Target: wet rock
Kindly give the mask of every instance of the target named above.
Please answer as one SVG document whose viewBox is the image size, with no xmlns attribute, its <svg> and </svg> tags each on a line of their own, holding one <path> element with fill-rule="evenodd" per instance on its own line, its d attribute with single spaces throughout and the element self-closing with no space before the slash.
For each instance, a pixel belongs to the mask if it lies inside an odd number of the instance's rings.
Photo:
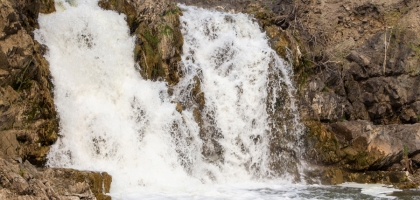
<svg viewBox="0 0 420 200">
<path fill-rule="evenodd" d="M 318 122 L 309 122 L 309 121 L 305 123 L 307 129 L 306 140 L 305 140 L 308 144 L 304 145 L 311 150 L 306 154 L 306 158 L 310 161 L 319 164 L 331 165 L 332 164 L 337 163 L 341 160 L 344 155 L 340 148 L 340 144 L 336 136 L 329 131 L 328 131 L 326 126 Z"/>
<path fill-rule="evenodd" d="M 42 0 L 41 2 L 40 0 L 40 5 L 39 12 L 42 13 L 46 13 L 44 14 L 55 12 L 54 0 Z"/>
<path fill-rule="evenodd" d="M 279 55 L 285 57 L 286 47 L 292 51 L 294 70 L 299 91 L 301 117 L 307 120 L 308 158 L 311 162 L 327 165 L 337 165 L 343 173 L 343 179 L 364 182 L 405 182 L 398 173 L 390 174 L 358 173 L 357 177 L 346 177 L 346 170 L 377 170 L 390 168 L 395 164 L 395 169 L 399 169 L 404 146 L 410 146 L 410 153 L 414 153 L 418 147 L 414 142 L 418 135 L 416 128 L 420 113 L 419 71 L 420 56 L 419 52 L 420 38 L 417 34 L 420 30 L 418 2 L 412 1 L 385 2 L 375 5 L 366 1 L 323 1 L 320 5 L 315 1 L 282 1 L 273 6 L 264 0 L 256 2 L 236 1 L 222 2 L 215 0 L 203 1 L 177 0 L 184 3 L 207 7 L 223 6 L 227 10 L 243 11 L 253 14 L 272 40 L 271 45 Z M 332 170 L 328 182 L 334 179 L 336 172 Z M 298 8 L 289 13 L 287 8 Z M 287 28 L 279 28 L 283 24 L 288 24 Z M 279 39 L 279 35 L 285 36 L 284 40 Z M 366 121 L 348 121 L 344 120 L 368 120 Z M 323 17 L 319 17 L 319 13 L 323 13 Z"/>
<path fill-rule="evenodd" d="M 124 13 L 127 17 L 127 22 L 130 28 L 130 33 L 136 37 L 135 60 L 140 68 L 140 73 L 144 78 L 156 81 L 162 79 L 166 81 L 170 85 L 174 85 L 178 82 L 181 75 L 179 65 L 181 58 L 183 39 L 181 32 L 179 17 L 182 13 L 173 1 L 153 1 L 149 0 L 138 2 L 123 0 L 112 0 L 108 1 L 102 0 L 98 3 L 103 9 L 114 10 L 120 13 Z"/>
<path fill-rule="evenodd" d="M 376 184 L 374 183 L 383 184 L 394 185 L 398 188 L 405 188 L 407 184 L 413 184 L 413 182 L 408 179 L 407 173 L 399 171 L 399 172 L 374 171 L 366 171 L 368 172 L 358 173 L 348 173 L 344 176 L 344 180 L 347 182 L 365 183 Z"/>
</svg>

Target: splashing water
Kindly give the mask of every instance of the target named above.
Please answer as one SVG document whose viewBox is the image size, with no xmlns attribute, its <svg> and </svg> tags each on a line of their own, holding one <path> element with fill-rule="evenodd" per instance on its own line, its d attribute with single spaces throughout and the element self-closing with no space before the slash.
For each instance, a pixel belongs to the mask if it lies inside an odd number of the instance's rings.
<svg viewBox="0 0 420 200">
<path fill-rule="evenodd" d="M 133 55 L 134 42 L 123 16 L 111 11 L 105 11 L 97 6 L 97 0 L 56 0 L 56 13 L 39 16 L 40 29 L 35 31 L 35 39 L 49 47 L 47 58 L 53 78 L 55 103 L 60 119 L 60 137 L 48 155 L 48 165 L 52 167 L 62 167 L 109 172 L 113 177 L 111 192 L 116 199 L 160 198 L 201 199 L 228 198 L 235 199 L 255 199 L 262 195 L 267 199 L 299 197 L 296 193 L 291 194 L 289 190 L 305 190 L 305 186 L 299 185 L 284 187 L 289 181 L 279 183 L 276 178 L 295 180 L 298 174 L 302 129 L 292 95 L 294 91 L 290 78 L 290 67 L 269 47 L 266 36 L 250 16 L 243 14 L 230 14 L 184 6 L 180 6 L 184 11 L 181 21 L 183 25 L 182 31 L 185 39 L 182 71 L 184 76 L 174 88 L 173 95 L 167 95 L 168 86 L 163 82 L 154 82 L 143 79 L 136 70 Z M 184 109 L 179 113 L 174 102 L 181 104 Z M 305 191 L 300 196 L 304 197 Z"/>
<path fill-rule="evenodd" d="M 184 53 L 183 58 L 185 77 L 177 87 L 176 97 L 184 104 L 194 98 L 189 90 L 189 86 L 200 83 L 200 90 L 204 93 L 205 107 L 200 111 L 203 123 L 200 127 L 203 133 L 201 137 L 204 142 L 204 155 L 207 160 L 226 161 L 218 164 L 224 171 L 223 177 L 230 179 L 238 177 L 242 174 L 249 174 L 254 178 L 261 179 L 273 176 L 287 175 L 297 168 L 298 160 L 291 157 L 289 153 L 298 154 L 297 150 L 302 146 L 299 139 L 302 133 L 298 113 L 292 98 L 293 87 L 289 77 L 291 68 L 270 48 L 265 33 L 260 30 L 259 26 L 250 16 L 243 14 L 231 14 L 180 5 L 184 12 L 181 20 L 183 27 L 182 32 L 184 36 Z M 290 165 L 279 165 L 279 162 L 290 162 Z M 218 152 L 217 146 L 222 146 L 222 153 Z"/>
</svg>

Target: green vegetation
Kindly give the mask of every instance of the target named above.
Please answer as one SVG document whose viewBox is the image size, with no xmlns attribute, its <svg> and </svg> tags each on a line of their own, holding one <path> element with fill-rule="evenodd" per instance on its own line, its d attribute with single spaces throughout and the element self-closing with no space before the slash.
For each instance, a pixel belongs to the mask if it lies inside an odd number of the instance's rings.
<svg viewBox="0 0 420 200">
<path fill-rule="evenodd" d="M 295 76 L 296 74 L 296 79 L 299 85 L 298 89 L 301 90 L 306 83 L 309 76 L 313 74 L 313 69 L 314 63 L 304 57 L 303 56 L 300 60 L 299 64 L 294 68 Z"/>
<path fill-rule="evenodd" d="M 160 39 L 156 36 L 155 36 L 148 30 L 146 30 L 144 34 L 144 36 L 148 43 L 153 47 L 158 47 L 156 46 L 160 43 Z"/>
<path fill-rule="evenodd" d="M 21 91 L 21 89 L 26 88 L 31 86 L 32 84 L 31 80 L 27 77 L 25 76 L 28 69 L 33 62 L 32 58 L 31 60 L 28 61 L 24 66 L 22 73 L 18 76 L 17 77 L 13 84 L 13 89 L 17 91 Z"/>
<path fill-rule="evenodd" d="M 174 31 L 169 25 L 168 25 L 163 26 L 162 24 L 161 29 L 161 33 L 166 36 L 170 36 L 173 35 Z"/>
<path fill-rule="evenodd" d="M 325 93 L 330 91 L 331 90 L 327 87 L 329 86 L 325 86 L 322 90 L 322 92 L 324 92 Z"/>
<path fill-rule="evenodd" d="M 175 15 L 177 15 L 181 13 L 181 10 L 177 7 L 174 9 L 172 9 L 164 12 L 162 16 Z"/>
<path fill-rule="evenodd" d="M 415 53 L 418 60 L 420 61 L 420 45 L 416 45 L 412 43 L 410 43 L 409 48 L 413 50 Z"/>
<path fill-rule="evenodd" d="M 386 12 L 384 13 L 384 17 L 385 25 L 387 26 L 391 26 L 391 27 L 396 25 L 397 23 L 401 18 L 401 12 L 395 11 L 388 11 L 390 12 Z"/>
<path fill-rule="evenodd" d="M 18 173 L 20 176 L 24 177 L 25 173 L 26 173 L 25 169 L 20 169 Z"/>
<path fill-rule="evenodd" d="M 408 151 L 409 153 L 408 148 L 406 145 L 405 145 L 404 144 L 403 155 L 404 157 L 408 157 Z"/>
</svg>

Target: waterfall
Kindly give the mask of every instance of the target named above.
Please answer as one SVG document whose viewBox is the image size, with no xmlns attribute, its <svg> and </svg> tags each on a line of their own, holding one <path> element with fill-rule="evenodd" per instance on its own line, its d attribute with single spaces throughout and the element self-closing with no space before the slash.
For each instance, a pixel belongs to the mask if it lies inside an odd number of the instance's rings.
<svg viewBox="0 0 420 200">
<path fill-rule="evenodd" d="M 35 39 L 49 48 L 45 58 L 49 61 L 54 87 L 54 98 L 60 121 L 59 139 L 52 147 L 47 157 L 49 166 L 108 172 L 113 176 L 111 193 L 117 194 L 162 191 L 169 193 L 182 191 L 190 192 L 209 185 L 248 182 L 261 182 L 280 177 L 293 180 L 298 172 L 302 130 L 293 97 L 294 89 L 290 79 L 290 66 L 269 47 L 267 38 L 253 18 L 245 14 L 231 14 L 179 5 L 185 14 L 181 17 L 182 29 L 185 40 L 181 67 L 184 75 L 172 94 L 168 95 L 166 82 L 145 80 L 136 70 L 133 55 L 134 41 L 123 15 L 97 7 L 97 0 L 76 0 L 70 1 L 56 0 L 57 12 L 39 17 L 40 29 L 35 31 Z M 183 106 L 182 112 L 177 111 L 176 103 Z"/>
</svg>

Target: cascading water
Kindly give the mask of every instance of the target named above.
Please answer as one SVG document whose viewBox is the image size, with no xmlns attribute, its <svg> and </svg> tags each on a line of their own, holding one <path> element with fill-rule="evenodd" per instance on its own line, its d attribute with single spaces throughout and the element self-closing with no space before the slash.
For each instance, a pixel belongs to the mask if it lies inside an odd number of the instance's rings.
<svg viewBox="0 0 420 200">
<path fill-rule="evenodd" d="M 183 105 L 187 105 L 193 99 L 190 85 L 200 83 L 200 91 L 204 94 L 205 104 L 204 108 L 200 109 L 203 123 L 200 127 L 202 132 L 201 137 L 204 141 L 204 155 L 207 160 L 215 160 L 224 172 L 229 174 L 228 179 L 236 178 L 240 174 L 249 174 L 254 178 L 265 178 L 293 173 L 297 175 L 298 159 L 291 157 L 291 153 L 299 158 L 300 138 L 302 130 L 292 94 L 294 89 L 289 77 L 291 73 L 290 68 L 284 60 L 278 57 L 270 47 L 265 33 L 261 31 L 259 26 L 250 16 L 243 14 L 231 14 L 185 6 L 180 7 L 185 11 L 180 21 L 183 25 L 182 32 L 185 40 L 183 52 L 183 58 L 185 77 L 177 87 L 176 96 Z M 216 149 L 221 146 L 221 150 Z"/>
<path fill-rule="evenodd" d="M 208 191 L 218 185 L 248 182 L 265 182 L 275 177 L 289 178 L 298 175 L 300 138 L 302 131 L 292 96 L 293 88 L 290 79 L 290 67 L 269 47 L 266 36 L 250 16 L 243 14 L 230 14 L 183 6 L 184 14 L 181 19 L 185 41 L 183 59 L 183 77 L 170 97 L 167 86 L 164 82 L 154 82 L 143 79 L 136 70 L 133 57 L 134 39 L 130 34 L 123 16 L 111 11 L 105 11 L 97 6 L 97 0 L 62 1 L 56 1 L 57 13 L 39 16 L 40 29 L 35 32 L 36 39 L 50 48 L 46 56 L 53 76 L 55 102 L 60 119 L 60 138 L 48 154 L 48 166 L 110 172 L 113 177 L 111 192 L 115 195 L 121 194 L 162 192 L 169 193 Z M 178 112 L 173 102 L 179 102 L 184 108 L 182 113 Z M 200 104 L 195 99 L 198 95 L 202 100 Z"/>
</svg>

